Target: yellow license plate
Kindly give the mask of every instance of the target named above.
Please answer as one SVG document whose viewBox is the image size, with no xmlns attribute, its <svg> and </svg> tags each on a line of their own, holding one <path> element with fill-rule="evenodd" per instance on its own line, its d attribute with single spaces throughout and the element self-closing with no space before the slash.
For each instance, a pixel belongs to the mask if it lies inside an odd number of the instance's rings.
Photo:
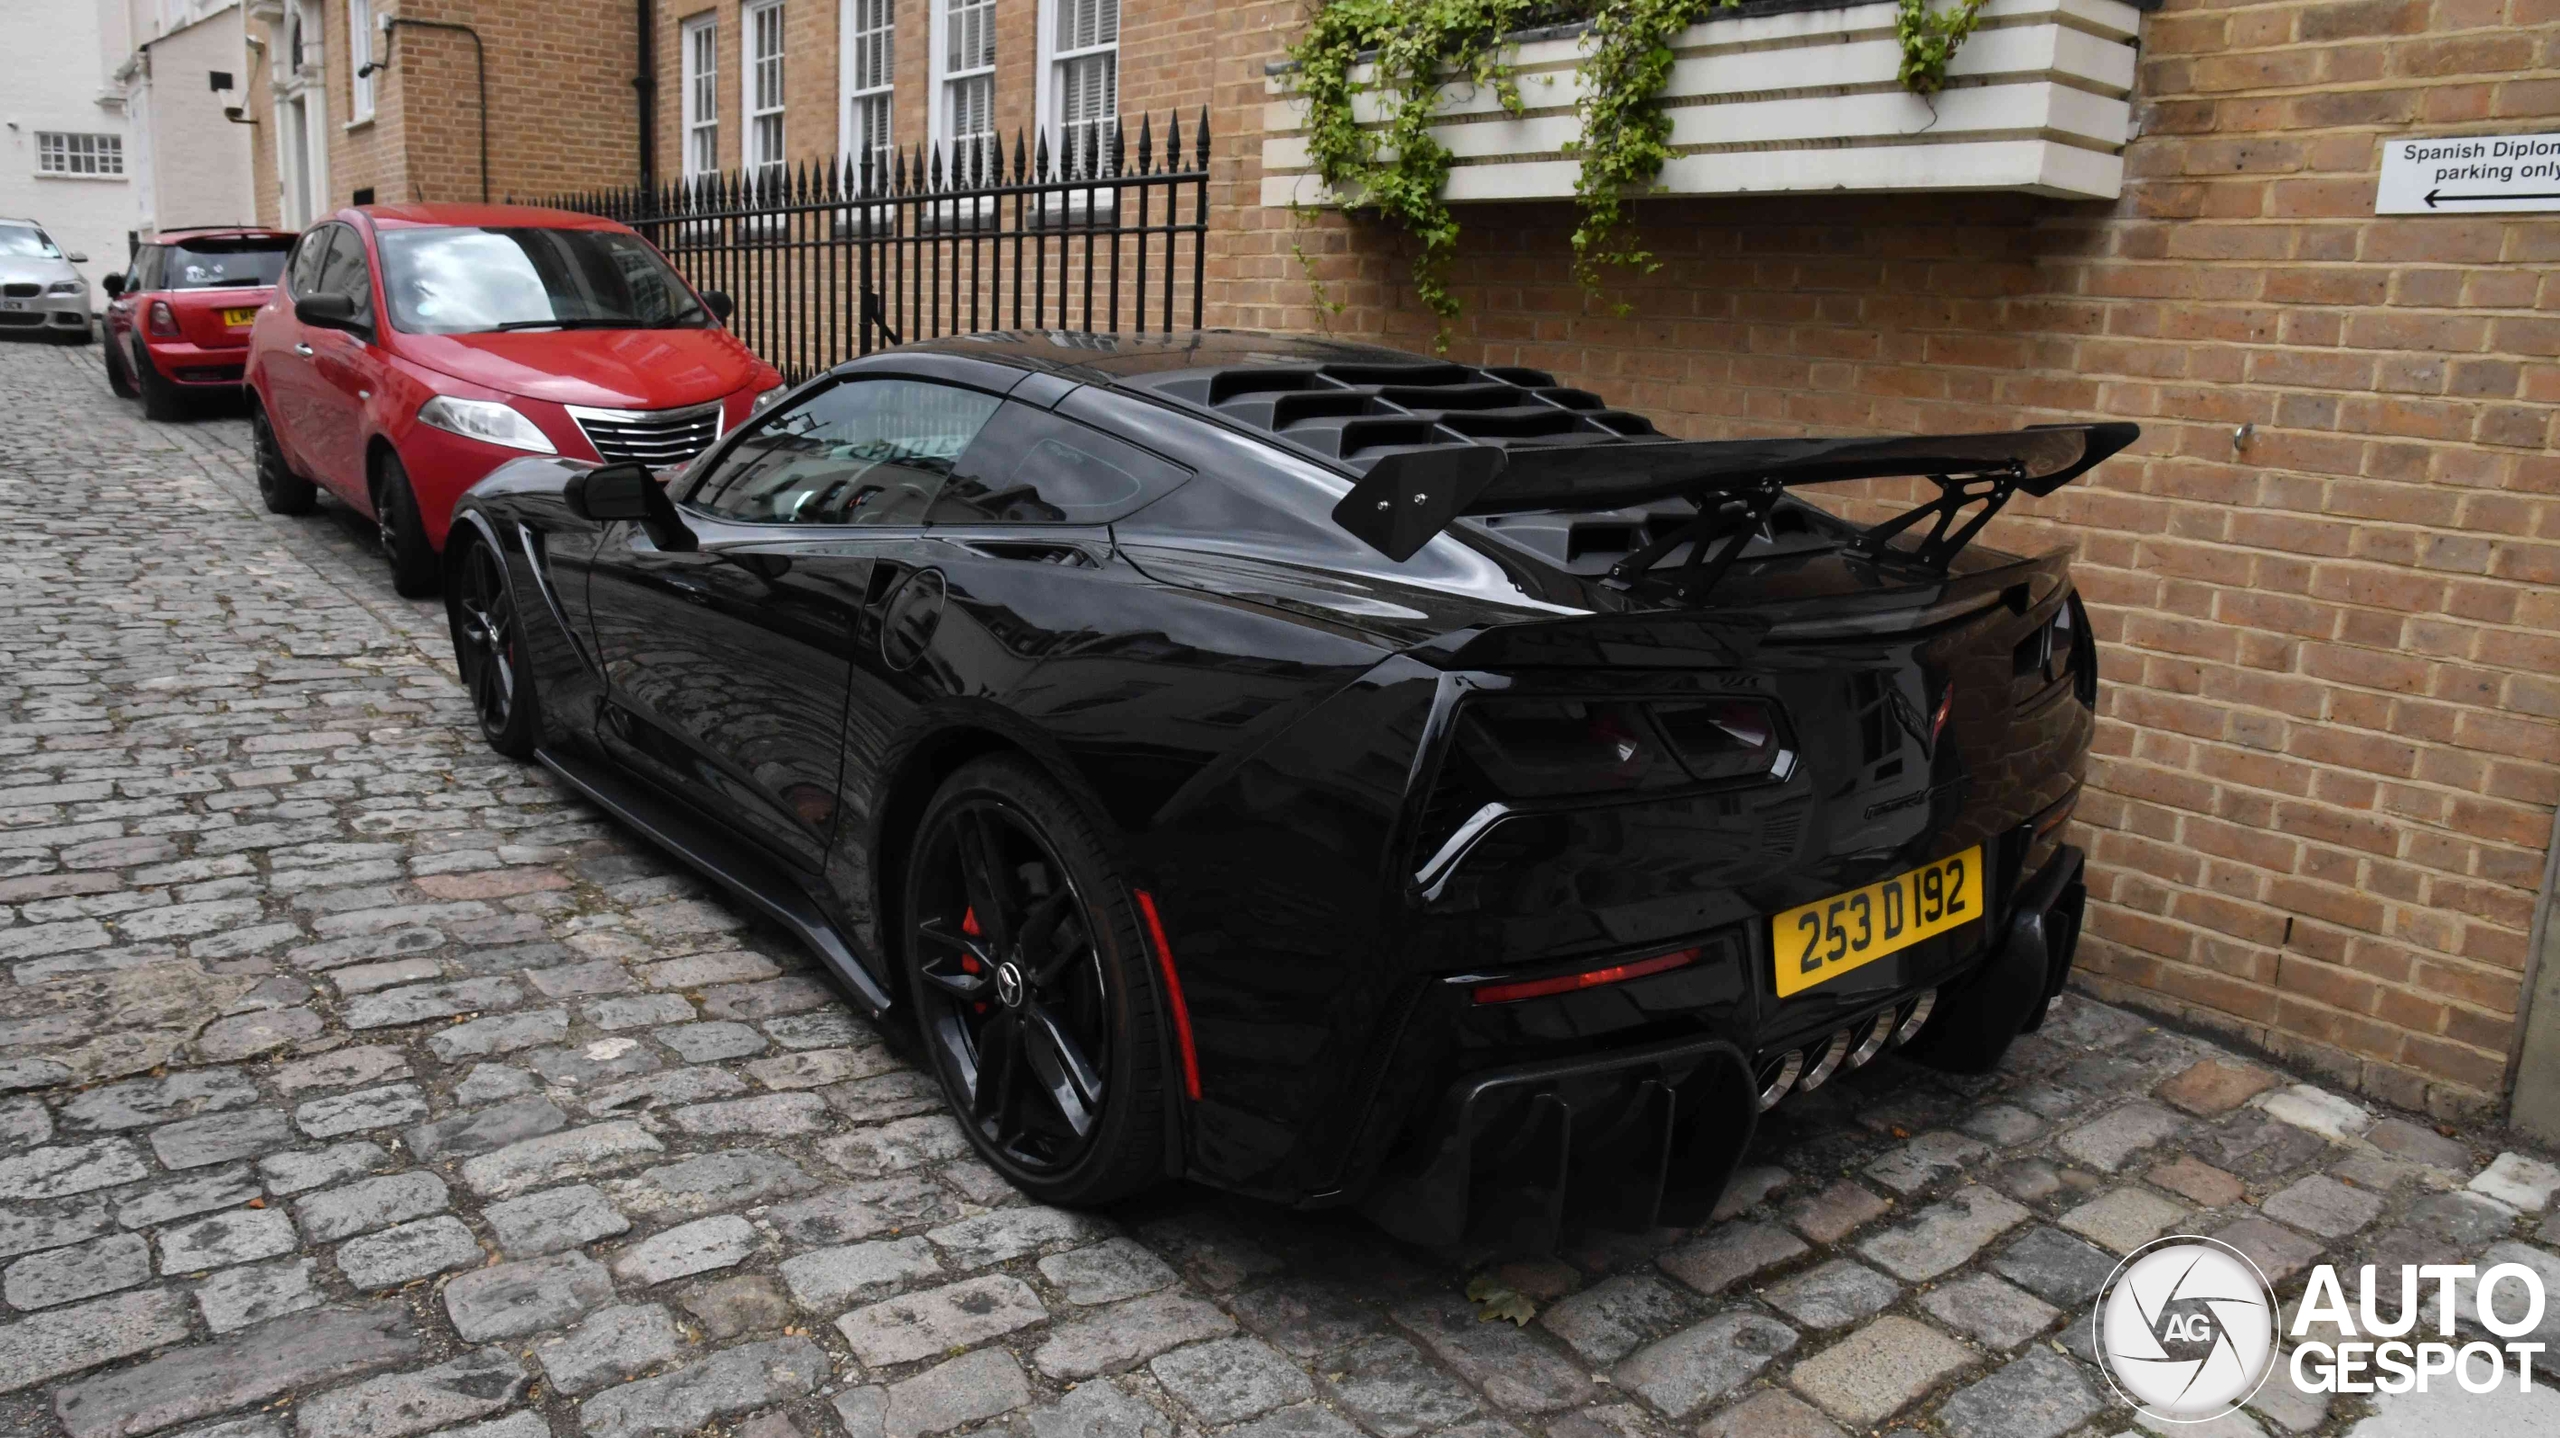
<svg viewBox="0 0 2560 1438">
<path fill-rule="evenodd" d="M 221 316 L 223 324 L 227 327 L 238 327 L 251 325 L 258 310 L 251 308 L 233 308 L 223 310 Z"/>
<path fill-rule="evenodd" d="M 1772 921 L 1776 994 L 1783 999 L 1984 915 L 1981 849 L 1977 846 L 1871 885 L 1777 914 Z"/>
</svg>

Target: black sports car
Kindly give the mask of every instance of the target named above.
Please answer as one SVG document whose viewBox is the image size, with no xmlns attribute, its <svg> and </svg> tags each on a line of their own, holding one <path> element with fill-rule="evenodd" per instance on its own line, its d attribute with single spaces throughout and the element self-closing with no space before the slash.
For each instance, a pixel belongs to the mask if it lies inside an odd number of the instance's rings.
<svg viewBox="0 0 2560 1438">
<path fill-rule="evenodd" d="M 520 459 L 466 496 L 448 555 L 452 635 L 489 742 L 559 776 L 801 937 L 867 1009 L 910 1027 L 984 1160 L 1045 1201 L 1097 1203 L 1173 1174 L 1307 1207 L 1356 1202 L 1399 1235 L 1537 1244 L 1569 1216 L 1635 1226 L 1703 1217 L 1767 1108 L 1893 1046 L 1946 1069 L 1987 1069 L 2065 981 L 2080 924 L 2082 854 L 2061 842 L 2094 728 L 2095 648 L 2063 554 L 2026 559 L 1965 546 L 2012 493 L 2046 494 L 2132 441 L 2130 424 L 1911 439 L 1683 441 L 1550 376 L 1309 338 L 1213 332 L 1183 336 L 979 335 L 870 355 L 799 388 L 665 482 L 639 466 Z M 1934 481 L 1934 498 L 1886 525 L 1853 526 L 1789 493 L 1807 483 L 1907 474 Z"/>
</svg>

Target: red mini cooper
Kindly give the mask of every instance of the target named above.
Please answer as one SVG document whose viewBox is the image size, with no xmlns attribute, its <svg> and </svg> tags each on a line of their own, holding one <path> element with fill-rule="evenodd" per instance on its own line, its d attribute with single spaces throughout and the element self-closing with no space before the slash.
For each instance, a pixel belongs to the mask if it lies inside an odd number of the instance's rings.
<svg viewBox="0 0 2560 1438">
<path fill-rule="evenodd" d="M 258 481 L 267 508 L 286 515 L 309 509 L 318 485 L 376 520 L 399 593 L 416 596 L 439 590 L 441 549 L 457 500 L 500 463 L 527 455 L 672 466 L 690 460 L 780 390 L 781 376 L 723 327 L 730 300 L 718 292 L 697 293 L 640 234 L 610 220 L 558 210 L 496 205 L 415 204 L 351 207 L 303 233 L 276 298 L 255 318 L 248 360 Z"/>
<path fill-rule="evenodd" d="M 156 420 L 177 418 L 191 394 L 233 393 L 242 380 L 253 318 L 271 298 L 295 236 L 289 232 L 249 228 L 204 228 L 164 231 L 138 249 L 127 273 L 106 277 L 105 363 L 111 387 L 121 396 L 141 398 L 146 415 Z"/>
</svg>

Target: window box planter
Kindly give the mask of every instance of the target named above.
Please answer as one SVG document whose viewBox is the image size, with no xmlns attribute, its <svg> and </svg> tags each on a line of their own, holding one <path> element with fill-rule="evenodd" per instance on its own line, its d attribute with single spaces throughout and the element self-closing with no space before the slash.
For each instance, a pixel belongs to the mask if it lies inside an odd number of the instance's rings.
<svg viewBox="0 0 2560 1438">
<path fill-rule="evenodd" d="M 2071 199 L 2113 200 L 2121 191 L 2139 11 L 2121 0 L 1990 0 L 1978 29 L 1953 58 L 1944 91 L 1924 100 L 1899 86 L 1893 5 L 1873 3 L 1821 8 L 1754 6 L 1692 25 L 1675 40 L 1676 64 L 1660 98 L 1672 117 L 1672 152 L 1654 193 L 1676 195 L 1845 192 L 2014 191 Z M 1509 116 L 1491 90 L 1460 82 L 1445 87 L 1436 135 L 1457 157 L 1446 190 L 1450 202 L 1570 198 L 1579 164 L 1566 148 L 1579 135 L 1579 29 L 1523 35 L 1513 58 L 1525 112 Z M 1303 102 L 1292 97 L 1286 68 L 1268 76 L 1263 203 L 1328 205 L 1336 199 L 1308 165 Z M 1381 119 L 1375 97 L 1363 95 L 1358 113 L 1366 124 Z"/>
</svg>

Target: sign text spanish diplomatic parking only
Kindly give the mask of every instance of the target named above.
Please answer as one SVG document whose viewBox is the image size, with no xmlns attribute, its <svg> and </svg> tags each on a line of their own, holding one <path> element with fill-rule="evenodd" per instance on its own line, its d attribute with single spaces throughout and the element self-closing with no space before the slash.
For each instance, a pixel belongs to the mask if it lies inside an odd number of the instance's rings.
<svg viewBox="0 0 2560 1438">
<path fill-rule="evenodd" d="M 2560 211 L 2560 133 L 2517 136 L 2460 136 L 2386 141 L 2375 209 L 2376 214 L 2463 214 L 2489 212 Z"/>
</svg>

